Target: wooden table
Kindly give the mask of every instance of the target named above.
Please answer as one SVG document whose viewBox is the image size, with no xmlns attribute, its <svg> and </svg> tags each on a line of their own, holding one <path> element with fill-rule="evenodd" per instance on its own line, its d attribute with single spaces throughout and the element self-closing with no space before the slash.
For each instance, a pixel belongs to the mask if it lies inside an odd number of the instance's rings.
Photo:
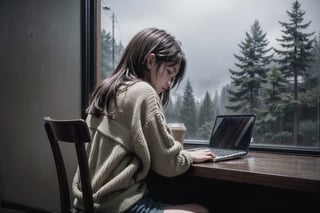
<svg viewBox="0 0 320 213">
<path fill-rule="evenodd" d="M 259 212 L 263 211 L 276 212 L 291 212 L 295 211 L 302 212 L 319 212 L 320 208 L 318 204 L 320 200 L 320 156 L 311 156 L 287 154 L 253 151 L 249 151 L 248 155 L 240 159 L 218 162 L 194 163 L 188 171 L 180 176 L 167 178 L 151 173 L 148 183 L 148 186 L 153 197 L 164 202 L 176 204 L 190 202 L 200 203 L 206 206 L 213 212 L 237 212 L 239 206 L 246 206 L 242 210 L 246 212 Z"/>
<path fill-rule="evenodd" d="M 320 193 L 320 157 L 312 156 L 307 156 L 287 154 L 271 153 L 254 151 L 250 151 L 247 156 L 241 159 L 220 162 L 214 163 L 210 162 L 193 164 L 187 174 L 195 176 L 204 177 L 208 178 L 246 183 L 290 189 L 311 192 Z"/>
</svg>

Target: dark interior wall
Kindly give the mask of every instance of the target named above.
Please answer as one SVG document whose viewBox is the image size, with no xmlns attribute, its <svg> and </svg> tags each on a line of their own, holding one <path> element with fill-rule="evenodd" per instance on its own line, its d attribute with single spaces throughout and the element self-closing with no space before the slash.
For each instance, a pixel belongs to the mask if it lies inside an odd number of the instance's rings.
<svg viewBox="0 0 320 213">
<path fill-rule="evenodd" d="M 0 126 L 1 132 L 0 165 L 0 199 L 30 205 L 41 208 L 54 209 L 59 208 L 58 188 L 54 164 L 48 142 L 43 125 L 43 117 L 49 115 L 56 118 L 79 118 L 81 114 L 81 56 L 80 45 L 81 41 L 80 34 L 81 30 L 80 23 L 80 0 L 0 0 L 0 64 L 1 76 L 0 80 L 1 114 Z M 74 174 L 75 166 L 74 156 L 70 155 L 68 160 L 69 172 Z M 66 152 L 71 152 L 71 147 L 65 147 Z"/>
</svg>

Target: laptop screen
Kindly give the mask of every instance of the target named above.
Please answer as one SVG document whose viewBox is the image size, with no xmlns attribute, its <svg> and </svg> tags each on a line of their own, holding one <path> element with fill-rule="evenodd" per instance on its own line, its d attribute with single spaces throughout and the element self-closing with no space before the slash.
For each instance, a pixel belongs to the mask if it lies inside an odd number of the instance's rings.
<svg viewBox="0 0 320 213">
<path fill-rule="evenodd" d="M 248 115 L 218 115 L 215 121 L 212 133 L 209 146 L 215 148 L 231 149 L 242 150 L 247 151 L 250 144 L 256 116 L 253 113 Z"/>
</svg>

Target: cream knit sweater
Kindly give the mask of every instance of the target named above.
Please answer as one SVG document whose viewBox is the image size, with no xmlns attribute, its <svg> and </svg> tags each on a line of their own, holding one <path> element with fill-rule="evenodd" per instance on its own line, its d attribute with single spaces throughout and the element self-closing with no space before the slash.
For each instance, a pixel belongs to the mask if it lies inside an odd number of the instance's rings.
<svg viewBox="0 0 320 213">
<path fill-rule="evenodd" d="M 182 146 L 179 142 L 174 140 L 166 123 L 162 110 L 159 97 L 151 85 L 145 82 L 139 82 L 132 85 L 118 96 L 119 112 L 115 115 L 114 119 L 103 117 L 98 118 L 92 115 L 88 115 L 86 120 L 89 127 L 92 138 L 92 143 L 87 147 L 90 170 L 92 181 L 94 206 L 97 212 L 116 213 L 120 213 L 126 210 L 140 199 L 146 190 L 145 178 L 150 170 L 161 175 L 169 177 L 175 176 L 183 173 L 189 168 L 192 162 L 191 156 L 182 150 Z M 81 188 L 79 184 L 80 178 L 77 170 L 73 182 L 74 206 L 82 208 L 82 199 Z"/>
</svg>

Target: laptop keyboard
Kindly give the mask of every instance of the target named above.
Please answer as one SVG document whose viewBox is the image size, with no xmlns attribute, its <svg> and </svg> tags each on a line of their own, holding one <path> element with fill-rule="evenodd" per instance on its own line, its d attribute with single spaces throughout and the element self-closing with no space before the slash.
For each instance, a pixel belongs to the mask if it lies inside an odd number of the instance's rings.
<svg viewBox="0 0 320 213">
<path fill-rule="evenodd" d="M 239 153 L 239 151 L 235 150 L 230 150 L 220 149 L 214 148 L 216 149 L 213 149 L 214 154 L 218 156 L 233 155 L 231 154 Z"/>
</svg>

